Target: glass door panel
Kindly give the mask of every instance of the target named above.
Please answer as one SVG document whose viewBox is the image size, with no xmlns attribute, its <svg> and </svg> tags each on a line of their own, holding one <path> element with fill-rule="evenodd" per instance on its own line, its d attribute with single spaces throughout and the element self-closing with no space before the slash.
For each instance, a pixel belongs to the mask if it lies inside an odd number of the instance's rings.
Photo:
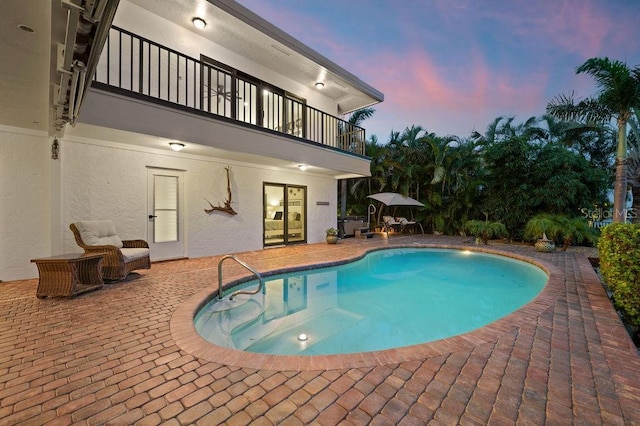
<svg viewBox="0 0 640 426">
<path fill-rule="evenodd" d="M 263 127 L 273 130 L 284 132 L 284 98 L 283 96 L 267 86 L 263 86 L 262 93 Z"/>
<path fill-rule="evenodd" d="M 306 187 L 289 185 L 287 187 L 287 211 L 288 225 L 287 242 L 304 242 L 306 238 Z"/>
<path fill-rule="evenodd" d="M 264 210 L 264 246 L 277 245 L 285 244 L 285 228 L 286 224 L 285 217 L 285 185 L 273 184 L 264 184 L 264 198 L 263 202 Z"/>
<path fill-rule="evenodd" d="M 296 99 L 286 98 L 285 102 L 286 108 L 286 114 L 287 120 L 286 133 L 293 135 L 297 137 L 304 137 L 303 125 L 304 119 L 303 114 L 304 108 L 304 104 Z"/>
<path fill-rule="evenodd" d="M 306 187 L 293 185 L 264 183 L 264 229 L 263 238 L 265 246 L 279 245 L 306 242 Z"/>
<path fill-rule="evenodd" d="M 174 176 L 166 176 L 154 175 L 154 204 L 153 215 L 155 216 L 154 236 L 153 243 L 173 242 L 178 240 L 178 178 Z"/>
<path fill-rule="evenodd" d="M 203 69 L 201 82 L 202 86 L 202 110 L 229 118 L 234 118 L 234 111 L 232 107 L 234 99 L 233 84 L 232 76 L 226 72 L 205 64 L 201 67 Z"/>
<path fill-rule="evenodd" d="M 258 89 L 255 83 L 239 78 L 237 80 L 237 120 L 255 125 L 257 124 L 258 98 Z"/>
</svg>

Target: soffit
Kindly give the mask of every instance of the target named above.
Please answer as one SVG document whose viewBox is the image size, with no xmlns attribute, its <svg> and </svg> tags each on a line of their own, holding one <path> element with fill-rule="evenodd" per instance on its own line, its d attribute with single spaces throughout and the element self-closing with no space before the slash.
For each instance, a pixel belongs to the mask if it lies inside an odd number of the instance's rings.
<svg viewBox="0 0 640 426">
<path fill-rule="evenodd" d="M 4 59 L 0 68 L 0 124 L 24 128 L 46 131 L 48 127 L 49 74 L 51 1 L 47 0 L 28 1 L 22 0 L 3 0 L 0 22 L 0 56 Z M 31 28 L 34 32 L 20 30 L 17 25 L 25 25 Z"/>
<path fill-rule="evenodd" d="M 168 151 L 170 142 L 177 141 L 186 145 L 179 155 L 195 155 L 231 160 L 241 163 L 253 163 L 257 165 L 293 170 L 298 170 L 298 165 L 305 164 L 309 166 L 308 173 L 333 177 L 337 179 L 369 175 L 369 159 L 349 154 L 317 144 L 311 144 L 273 132 L 269 133 L 261 129 L 229 121 L 215 120 L 195 114 L 134 99 L 130 97 L 99 90 L 91 89 L 83 106 L 82 122 L 66 130 L 65 137 L 74 135 L 99 140 L 116 142 Z M 137 120 L 130 120 L 133 115 Z"/>
</svg>

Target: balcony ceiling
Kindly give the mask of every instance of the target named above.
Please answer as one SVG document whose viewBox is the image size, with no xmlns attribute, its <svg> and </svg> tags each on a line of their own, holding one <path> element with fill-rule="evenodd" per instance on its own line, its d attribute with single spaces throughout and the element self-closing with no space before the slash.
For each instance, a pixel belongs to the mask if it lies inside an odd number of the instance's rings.
<svg viewBox="0 0 640 426">
<path fill-rule="evenodd" d="M 49 75 L 49 65 L 51 29 L 51 1 L 2 0 L 2 13 L 0 17 L 0 56 L 3 60 L 0 69 L 0 124 L 42 131 L 46 131 L 48 127 Z M 21 30 L 18 25 L 28 26 L 33 32 Z"/>
<path fill-rule="evenodd" d="M 308 87 L 313 87 L 317 81 L 322 80 L 326 84 L 321 93 L 337 102 L 341 113 L 346 113 L 383 101 L 383 95 L 346 70 L 295 39 L 236 2 L 227 0 L 181 0 L 121 0 L 121 2 L 128 1 L 164 18 L 184 27 L 236 53 Z M 204 31 L 196 30 L 190 21 L 196 16 L 207 20 L 207 26 Z"/>
</svg>

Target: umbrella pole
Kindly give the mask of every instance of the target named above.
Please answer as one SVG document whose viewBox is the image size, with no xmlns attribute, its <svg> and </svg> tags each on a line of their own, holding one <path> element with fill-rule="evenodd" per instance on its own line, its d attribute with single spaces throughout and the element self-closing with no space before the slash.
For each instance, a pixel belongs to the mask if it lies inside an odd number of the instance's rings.
<svg viewBox="0 0 640 426">
<path fill-rule="evenodd" d="M 375 220 L 375 214 L 377 209 L 376 209 L 375 205 L 374 205 L 370 203 L 368 207 L 368 215 L 367 219 L 369 230 L 370 232 L 372 228 L 372 219 Z"/>
</svg>

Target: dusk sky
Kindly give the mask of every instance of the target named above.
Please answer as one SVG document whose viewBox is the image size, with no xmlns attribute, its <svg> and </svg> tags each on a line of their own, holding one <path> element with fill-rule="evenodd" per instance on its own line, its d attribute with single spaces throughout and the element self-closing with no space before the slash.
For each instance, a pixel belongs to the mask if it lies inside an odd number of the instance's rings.
<svg viewBox="0 0 640 426">
<path fill-rule="evenodd" d="M 556 95 L 573 91 L 582 98 L 596 93 L 592 77 L 575 74 L 575 68 L 591 57 L 605 57 L 625 61 L 630 68 L 640 64 L 640 0 L 362 0 L 238 0 L 243 5 L 355 75 L 384 94 L 385 102 L 374 106 L 375 115 L 363 123 L 369 137 L 374 133 L 381 144 L 387 142 L 391 131 L 401 131 L 414 124 L 442 136 L 449 134 L 466 137 L 474 130 L 484 133 L 489 123 L 499 116 L 516 116 L 516 124 L 545 113 L 546 104 Z"/>
</svg>

